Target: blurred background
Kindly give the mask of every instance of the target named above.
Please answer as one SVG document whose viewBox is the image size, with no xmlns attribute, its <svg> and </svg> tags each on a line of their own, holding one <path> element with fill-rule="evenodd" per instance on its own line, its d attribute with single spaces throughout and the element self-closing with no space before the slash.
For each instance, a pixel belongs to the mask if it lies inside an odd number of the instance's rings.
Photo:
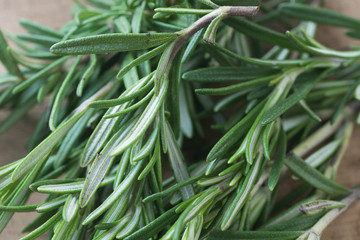
<svg viewBox="0 0 360 240">
<path fill-rule="evenodd" d="M 52 0 L 0 0 L 0 29 L 14 33 L 21 33 L 25 32 L 18 23 L 19 19 L 24 18 L 58 29 L 67 21 L 71 19 L 70 8 L 72 4 L 72 0 L 64 0 L 60 1 Z M 38 119 L 38 114 L 42 106 L 38 106 L 27 115 L 7 132 L 0 136 L 0 166 L 21 158 L 26 155 L 24 144 L 35 129 L 35 124 Z M 327 228 L 321 239 L 324 240 L 337 240 L 341 239 L 352 240 L 360 240 L 360 200 L 353 205 Z M 353 187 L 360 184 L 359 169 L 360 171 L 360 150 L 358 146 L 360 142 L 360 128 L 358 125 L 355 129 L 352 141 L 345 157 L 340 167 L 337 179 L 338 182 L 348 187 Z M 332 27 L 321 27 L 318 32 L 317 38 L 328 47 L 344 50 L 350 45 L 360 45 L 359 41 L 354 41 L 344 36 L 344 30 Z M 0 234 L 0 239 L 18 239 L 23 236 L 20 232 L 30 221 L 36 217 L 37 213 L 16 213 L 13 218 L 3 233 Z M 360 0 L 324 0 L 325 7 L 360 19 Z M 34 204 L 43 202 L 44 196 L 39 194 L 32 196 L 28 204 Z M 7 114 L 8 110 L 0 110 L 0 122 Z M 5 71 L 0 65 L 0 72 Z M 38 239 L 46 239 L 44 236 Z"/>
</svg>

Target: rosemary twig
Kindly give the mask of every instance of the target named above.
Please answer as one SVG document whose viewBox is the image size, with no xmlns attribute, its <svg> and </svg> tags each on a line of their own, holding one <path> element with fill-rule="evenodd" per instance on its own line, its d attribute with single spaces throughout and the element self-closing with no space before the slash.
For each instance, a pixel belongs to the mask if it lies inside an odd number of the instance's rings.
<svg viewBox="0 0 360 240">
<path fill-rule="evenodd" d="M 44 102 L 47 107 L 31 140 L 29 153 L 23 158 L 0 168 L 0 195 L 1 199 L 0 230 L 5 228 L 14 212 L 36 211 L 41 214 L 25 230 L 32 231 L 22 239 L 34 239 L 47 232 L 52 239 L 192 239 L 317 239 L 328 224 L 359 197 L 358 189 L 351 190 L 335 182 L 334 177 L 349 143 L 355 120 L 356 103 L 360 98 L 358 49 L 339 51 L 325 47 L 314 39 L 318 23 L 350 29 L 352 36 L 358 36 L 360 20 L 317 7 L 285 1 L 268 1 L 265 6 L 245 6 L 239 1 L 202 0 L 198 1 L 88 0 L 85 4 L 75 0 L 74 19 L 58 31 L 24 20 L 20 22 L 29 34 L 8 37 L 23 50 L 11 49 L 0 31 L 0 60 L 8 72 L 0 75 L 0 107 L 14 108 L 12 112 L 0 125 L 0 132 L 4 132 L 38 102 Z M 275 201 L 288 168 L 294 174 L 293 179 L 305 182 L 279 201 Z M 301 21 L 285 34 L 259 24 L 257 13 L 265 8 L 262 18 L 274 25 L 277 20 L 290 29 L 296 21 L 288 21 L 291 17 Z M 31 191 L 49 195 L 44 202 L 34 205 L 24 205 Z M 348 194 L 343 201 L 334 201 Z"/>
</svg>

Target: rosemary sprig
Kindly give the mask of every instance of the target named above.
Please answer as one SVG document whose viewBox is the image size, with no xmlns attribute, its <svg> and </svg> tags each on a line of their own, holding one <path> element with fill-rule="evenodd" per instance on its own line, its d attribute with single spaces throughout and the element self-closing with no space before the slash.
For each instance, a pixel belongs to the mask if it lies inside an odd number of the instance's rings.
<svg viewBox="0 0 360 240">
<path fill-rule="evenodd" d="M 58 31 L 24 20 L 20 21 L 28 35 L 6 36 L 22 49 L 11 48 L 0 31 L 0 60 L 8 72 L 0 76 L 0 107 L 13 107 L 13 113 L 0 124 L 0 132 L 4 132 L 37 102 L 45 101 L 48 106 L 31 141 L 29 154 L 22 159 L 0 168 L 0 195 L 1 199 L 0 230 L 4 229 L 15 211 L 36 211 L 42 214 L 24 230 L 31 232 L 22 239 L 35 239 L 48 231 L 51 239 L 293 239 L 317 239 L 327 224 L 359 197 L 358 189 L 349 189 L 334 182 L 336 171 L 348 145 L 359 100 L 359 50 L 339 51 L 327 48 L 314 39 L 317 24 L 325 24 L 350 29 L 350 36 L 358 37 L 359 20 L 317 7 L 317 1 L 281 1 L 247 2 L 227 0 L 176 1 L 114 0 L 105 1 L 88 0 L 86 4 L 75 1 L 75 18 Z M 293 178 L 305 182 L 277 204 L 275 200 L 287 168 L 294 174 Z M 49 195 L 43 204 L 24 205 L 31 191 Z M 265 19 L 285 25 L 288 31 L 284 34 L 260 25 Z M 168 172 L 165 161 L 170 163 L 172 174 L 166 179 Z M 280 209 L 284 202 L 294 205 L 286 210 Z M 283 210 L 282 214 L 271 218 L 279 210 Z M 256 15 L 260 10 L 264 14 L 259 19 Z M 294 27 L 292 18 L 300 21 Z M 224 96 L 221 100 L 210 95 Z M 215 129 L 221 136 L 212 134 Z"/>
</svg>

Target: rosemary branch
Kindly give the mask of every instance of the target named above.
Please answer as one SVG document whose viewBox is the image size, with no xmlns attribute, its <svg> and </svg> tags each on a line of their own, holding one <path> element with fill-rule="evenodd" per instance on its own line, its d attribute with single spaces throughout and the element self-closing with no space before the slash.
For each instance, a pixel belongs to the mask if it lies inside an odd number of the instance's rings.
<svg viewBox="0 0 360 240">
<path fill-rule="evenodd" d="M 112 0 L 107 1 L 87 0 L 85 4 L 75 0 L 74 19 L 57 31 L 27 20 L 20 21 L 29 34 L 7 36 L 16 46 L 8 45 L 7 40 L 0 32 L 0 60 L 8 72 L 0 75 L 0 107 L 12 108 L 12 112 L 0 125 L 0 132 L 6 131 L 38 102 L 44 102 L 47 106 L 29 143 L 29 153 L 23 158 L 0 168 L 0 195 L 1 201 L 0 230 L 5 228 L 14 212 L 37 211 L 40 215 L 24 230 L 30 233 L 21 239 L 35 239 L 48 231 L 50 239 L 123 239 L 127 240 L 166 239 L 318 239 L 325 227 L 359 197 L 359 189 L 350 189 L 335 182 L 336 173 L 350 140 L 360 99 L 359 49 L 344 51 L 330 49 L 314 39 L 318 23 L 345 28 L 352 37 L 359 38 L 360 20 L 320 8 L 318 0 L 304 5 L 293 1 L 265 1 L 254 6 L 243 6 L 241 1 L 223 0 L 178 1 Z M 286 170 L 291 170 L 293 180 L 302 181 L 292 192 L 277 201 L 282 182 L 288 183 Z M 34 205 L 24 205 L 31 191 L 48 195 L 44 202 Z M 289 31 L 282 33 L 261 25 L 264 21 L 282 26 Z M 344 196 L 344 201 L 334 201 Z"/>
</svg>

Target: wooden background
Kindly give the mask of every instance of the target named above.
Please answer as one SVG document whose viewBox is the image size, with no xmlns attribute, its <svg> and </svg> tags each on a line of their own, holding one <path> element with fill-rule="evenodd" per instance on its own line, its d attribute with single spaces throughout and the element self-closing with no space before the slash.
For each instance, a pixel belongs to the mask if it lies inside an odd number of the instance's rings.
<svg viewBox="0 0 360 240">
<path fill-rule="evenodd" d="M 14 33 L 20 33 L 25 32 L 18 23 L 19 18 L 24 18 L 39 22 L 51 27 L 58 28 L 64 23 L 71 18 L 68 7 L 72 5 L 72 0 L 64 0 L 60 1 L 52 0 L 0 0 L 0 28 L 6 31 L 10 31 Z M 34 130 L 40 108 L 35 109 L 5 134 L 0 137 L 0 166 L 25 156 L 26 152 L 23 146 Z M 360 239 L 360 200 L 354 204 L 328 227 L 321 238 L 323 240 L 337 240 L 341 239 L 352 240 L 356 240 Z M 360 151 L 359 147 L 360 139 L 360 126 L 355 128 L 351 144 L 343 162 L 339 170 L 337 181 L 345 186 L 352 187 L 360 184 L 359 172 L 360 168 Z M 360 45 L 359 42 L 348 40 L 350 39 L 343 37 L 344 30 L 330 27 L 324 27 L 319 30 L 318 39 L 325 44 L 330 47 L 338 49 L 344 49 L 350 44 L 355 44 Z M 23 235 L 18 232 L 31 221 L 36 215 L 36 213 L 17 213 L 4 231 L 0 236 L 0 239 L 18 239 Z M 360 0 L 325 0 L 326 7 L 355 17 L 360 18 Z M 30 198 L 29 204 L 42 203 L 44 196 L 40 195 L 36 195 Z M 0 113 L 0 121 L 6 116 L 7 112 L 3 110 Z M 0 67 L 0 73 L 4 70 Z"/>
</svg>

